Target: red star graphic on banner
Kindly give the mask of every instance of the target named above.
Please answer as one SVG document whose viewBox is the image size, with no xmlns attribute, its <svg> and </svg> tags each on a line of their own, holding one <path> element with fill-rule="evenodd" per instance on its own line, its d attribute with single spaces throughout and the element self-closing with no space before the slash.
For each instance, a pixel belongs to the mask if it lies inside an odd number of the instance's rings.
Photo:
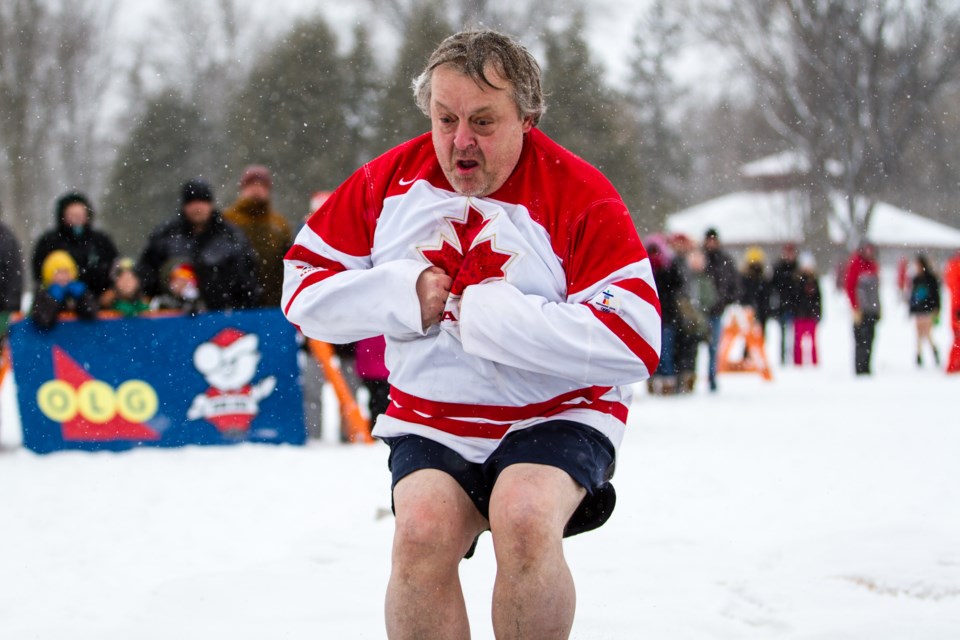
<svg viewBox="0 0 960 640">
<path fill-rule="evenodd" d="M 503 268 L 513 255 L 494 250 L 491 238 L 472 246 L 476 238 L 489 222 L 490 218 L 484 218 L 481 212 L 470 205 L 465 222 L 447 217 L 447 219 L 456 236 L 458 247 L 453 245 L 444 236 L 440 249 L 421 250 L 422 255 L 430 262 L 444 270 L 453 280 L 451 295 L 461 295 L 466 286 L 479 283 L 491 278 L 502 278 L 506 276 Z"/>
</svg>

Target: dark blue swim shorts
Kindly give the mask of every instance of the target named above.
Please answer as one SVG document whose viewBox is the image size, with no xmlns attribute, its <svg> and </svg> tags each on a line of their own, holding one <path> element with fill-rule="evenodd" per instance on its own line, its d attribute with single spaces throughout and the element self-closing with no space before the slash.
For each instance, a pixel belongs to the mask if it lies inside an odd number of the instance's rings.
<svg viewBox="0 0 960 640">
<path fill-rule="evenodd" d="M 561 468 L 586 489 L 587 494 L 565 527 L 564 538 L 597 528 L 606 522 L 615 507 L 616 493 L 609 481 L 613 474 L 615 453 L 611 441 L 596 429 L 573 421 L 554 420 L 507 434 L 488 459 L 482 463 L 472 463 L 442 444 L 415 434 L 384 439 L 391 448 L 388 465 L 392 473 L 392 486 L 408 474 L 421 469 L 436 469 L 447 473 L 459 483 L 485 518 L 489 517 L 489 500 L 494 485 L 501 471 L 513 463 L 535 463 Z"/>
</svg>

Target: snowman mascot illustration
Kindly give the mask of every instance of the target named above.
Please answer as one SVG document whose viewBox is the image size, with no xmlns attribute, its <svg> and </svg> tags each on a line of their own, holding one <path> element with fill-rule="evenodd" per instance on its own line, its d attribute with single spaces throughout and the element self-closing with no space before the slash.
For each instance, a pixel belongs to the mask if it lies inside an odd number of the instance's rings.
<svg viewBox="0 0 960 640">
<path fill-rule="evenodd" d="M 270 376 L 254 384 L 251 383 L 261 359 L 258 336 L 232 328 L 225 328 L 210 340 L 198 346 L 193 355 L 194 365 L 210 386 L 205 392 L 195 396 L 187 414 L 188 420 L 204 419 L 214 425 L 223 436 L 233 438 L 243 438 L 248 432 L 252 421 L 259 414 L 259 403 L 273 392 L 276 386 L 276 377 Z"/>
</svg>

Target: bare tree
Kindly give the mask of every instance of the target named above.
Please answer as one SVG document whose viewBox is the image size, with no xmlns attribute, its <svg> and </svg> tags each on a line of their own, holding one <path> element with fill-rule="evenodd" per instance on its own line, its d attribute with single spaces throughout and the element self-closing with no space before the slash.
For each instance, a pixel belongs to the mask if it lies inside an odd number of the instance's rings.
<svg viewBox="0 0 960 640">
<path fill-rule="evenodd" d="M 507 0 L 455 0 L 445 3 L 447 10 L 446 19 L 457 28 L 470 27 L 485 27 L 497 29 L 531 41 L 537 39 L 541 33 L 548 16 L 570 13 L 566 9 L 576 4 L 565 0 L 529 0 L 522 2 Z M 406 31 L 418 5 L 424 0 L 368 0 L 375 14 L 383 17 L 401 33 Z"/>
<path fill-rule="evenodd" d="M 829 193 L 838 188 L 845 197 L 848 243 L 855 244 L 865 234 L 878 193 L 902 175 L 901 160 L 909 143 L 930 125 L 930 109 L 939 95 L 959 78 L 960 62 L 960 8 L 944 0 L 741 0 L 717 9 L 706 2 L 699 12 L 705 33 L 733 51 L 751 77 L 767 122 L 791 147 L 802 152 L 810 163 L 807 187 L 812 208 L 806 234 L 818 249 L 828 248 Z"/>
<path fill-rule="evenodd" d="M 52 118 L 52 112 L 37 107 L 50 101 L 51 88 L 46 76 L 47 70 L 42 62 L 49 59 L 47 42 L 40 29 L 49 17 L 46 8 L 37 0 L 17 0 L 0 5 L 0 144 L 0 160 L 2 167 L 0 186 L 4 213 L 21 242 L 29 237 L 30 223 L 38 202 L 35 194 L 41 189 L 46 140 Z"/>
<path fill-rule="evenodd" d="M 45 2 L 41 0 L 13 0 L 0 5 L 0 201 L 14 230 L 24 243 L 42 228 L 50 224 L 49 209 L 57 191 L 70 188 L 98 191 L 103 182 L 103 169 L 110 161 L 111 146 L 104 138 L 104 97 L 117 75 L 106 37 L 116 6 L 114 2 Z"/>
<path fill-rule="evenodd" d="M 681 14 L 670 11 L 665 0 L 655 0 L 638 23 L 634 33 L 633 51 L 630 60 L 630 81 L 626 90 L 627 99 L 640 130 L 636 152 L 647 182 L 648 200 L 657 217 L 661 217 L 675 208 L 679 201 L 680 186 L 686 176 L 689 162 L 678 131 L 671 125 L 669 115 L 682 100 L 684 92 L 675 81 L 668 66 L 676 59 L 683 45 L 681 29 Z"/>
</svg>

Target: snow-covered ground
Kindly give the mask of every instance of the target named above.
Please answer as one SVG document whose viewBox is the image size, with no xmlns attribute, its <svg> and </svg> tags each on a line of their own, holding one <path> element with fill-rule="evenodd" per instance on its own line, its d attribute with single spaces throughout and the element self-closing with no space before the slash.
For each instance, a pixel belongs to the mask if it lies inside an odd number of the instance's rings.
<svg viewBox="0 0 960 640">
<path fill-rule="evenodd" d="M 566 541 L 566 550 L 578 587 L 577 639 L 950 639 L 960 637 L 960 426 L 956 401 L 960 379 L 914 364 L 912 323 L 888 290 L 874 356 L 875 376 L 858 380 L 853 373 L 848 307 L 825 283 L 826 314 L 820 337 L 822 363 L 818 369 L 775 369 L 772 383 L 752 374 L 722 375 L 720 393 L 658 399 L 638 391 L 615 480 L 620 499 L 614 516 L 603 529 Z M 392 531 L 385 446 L 314 444 L 301 448 L 264 446 L 35 455 L 18 447 L 6 391 L 0 460 L 0 638 L 7 640 L 328 639 L 383 638 L 382 596 L 387 579 Z M 494 565 L 490 536 L 483 537 L 476 556 L 461 567 L 475 638 L 492 638 L 489 611 Z M 949 345 L 947 326 L 936 327 L 942 353 Z M 769 352 L 777 349 L 777 329 L 771 324 Z"/>
</svg>

